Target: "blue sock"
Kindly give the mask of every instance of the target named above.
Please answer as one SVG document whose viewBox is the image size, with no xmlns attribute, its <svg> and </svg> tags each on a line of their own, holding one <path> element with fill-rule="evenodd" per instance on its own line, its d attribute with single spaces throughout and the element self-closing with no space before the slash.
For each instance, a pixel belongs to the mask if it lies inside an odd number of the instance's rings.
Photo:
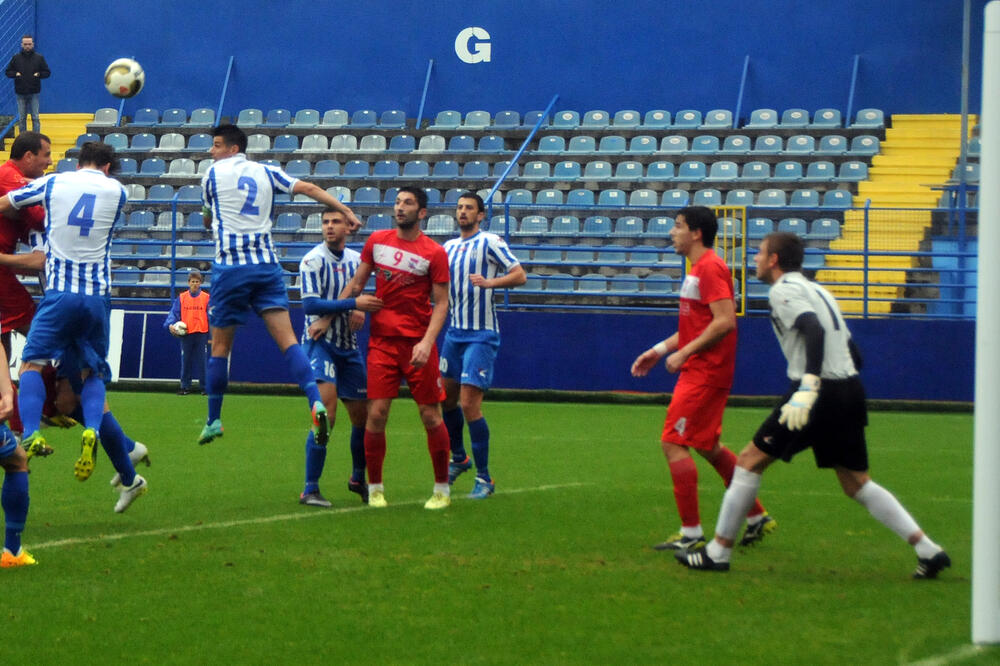
<svg viewBox="0 0 1000 666">
<path fill-rule="evenodd" d="M 364 438 L 365 426 L 352 426 L 350 442 L 350 446 L 352 461 L 352 480 L 358 482 L 364 483 L 365 479 L 366 461 L 364 447 Z"/>
<path fill-rule="evenodd" d="M 312 368 L 306 355 L 299 344 L 294 344 L 287 348 L 284 353 L 287 366 L 293 377 L 305 394 L 309 402 L 310 410 L 314 403 L 322 401 L 313 374 Z"/>
<path fill-rule="evenodd" d="M 207 363 L 206 391 L 208 395 L 208 412 L 207 423 L 211 423 L 216 420 L 221 418 L 221 412 L 224 394 L 228 384 L 228 358 L 212 356 Z"/>
<path fill-rule="evenodd" d="M 131 486 L 134 481 L 135 473 L 134 466 L 128 454 L 134 446 L 133 442 L 127 438 L 112 413 L 109 411 L 104 413 L 99 432 L 102 446 L 113 466 L 120 476 L 122 483 L 127 486 Z M 126 444 L 126 440 L 131 442 L 131 449 Z"/>
<path fill-rule="evenodd" d="M 462 410 L 457 407 L 451 410 L 445 411 L 442 414 L 449 436 L 452 459 L 455 462 L 462 462 L 468 457 L 463 444 L 464 417 Z"/>
<path fill-rule="evenodd" d="M 306 468 L 304 493 L 318 492 L 319 488 L 318 482 L 323 470 L 327 453 L 327 447 L 315 444 L 314 432 L 310 431 L 307 437 L 306 444 Z"/>
<path fill-rule="evenodd" d="M 18 407 L 24 429 L 23 434 L 27 436 L 39 430 L 42 411 L 46 393 L 43 379 L 40 372 L 33 370 L 22 373 L 19 380 Z"/>
<path fill-rule="evenodd" d="M 99 429 L 103 417 L 106 394 L 104 380 L 92 373 L 84 381 L 80 397 L 84 420 L 85 428 Z"/>
<path fill-rule="evenodd" d="M 485 418 L 480 418 L 479 420 L 468 423 L 473 456 L 477 470 L 477 477 L 489 482 L 491 479 L 488 470 L 489 440 L 490 432 Z"/>
<path fill-rule="evenodd" d="M 29 495 L 28 472 L 6 472 L 0 493 L 0 500 L 5 516 L 5 538 L 4 547 L 16 555 L 21 550 L 21 534 L 24 528 L 29 508 Z"/>
</svg>

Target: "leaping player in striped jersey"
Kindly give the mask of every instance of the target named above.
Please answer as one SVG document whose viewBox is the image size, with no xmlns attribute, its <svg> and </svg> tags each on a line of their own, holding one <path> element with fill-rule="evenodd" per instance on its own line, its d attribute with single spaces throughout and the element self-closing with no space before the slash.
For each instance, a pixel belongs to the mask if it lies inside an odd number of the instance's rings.
<svg viewBox="0 0 1000 666">
<path fill-rule="evenodd" d="M 802 276 L 803 242 L 795 233 L 781 232 L 766 235 L 755 258 L 757 277 L 771 286 L 768 295 L 773 328 L 785 356 L 790 388 L 740 454 L 732 480 L 723 498 L 714 539 L 702 547 L 677 553 L 675 558 L 688 568 L 727 572 L 734 540 L 742 519 L 758 493 L 763 472 L 778 458 L 788 462 L 798 453 L 812 447 L 817 467 L 833 469 L 845 494 L 866 508 L 873 517 L 914 547 L 919 562 L 912 576 L 916 579 L 932 579 L 952 564 L 947 553 L 927 536 L 893 494 L 873 481 L 869 473 L 865 428 L 868 420 L 865 393 L 858 373 L 862 361 L 835 299 L 826 289 Z"/>
<path fill-rule="evenodd" d="M 490 431 L 481 409 L 485 392 L 491 384 L 500 338 L 494 299 L 495 289 L 520 286 L 526 282 L 526 273 L 503 239 L 479 228 L 485 214 L 484 202 L 478 194 L 467 192 L 458 198 L 456 213 L 461 236 L 443 244 L 449 260 L 450 284 L 449 288 L 450 322 L 442 347 L 440 365 L 446 396 L 443 406 L 443 417 L 449 433 L 452 458 L 449 467 L 449 483 L 453 484 L 458 476 L 472 467 L 463 443 L 463 424 L 468 424 L 476 478 L 470 498 L 483 499 L 495 493 L 495 483 L 488 469 Z"/>
<path fill-rule="evenodd" d="M 364 433 L 367 416 L 366 372 L 364 360 L 358 346 L 356 333 L 364 324 L 366 312 L 378 312 L 383 302 L 371 294 L 362 294 L 354 298 L 340 299 L 339 295 L 355 274 L 360 262 L 360 253 L 345 246 L 348 234 L 348 220 L 339 210 L 325 210 L 322 215 L 322 231 L 324 242 L 311 249 L 301 260 L 299 270 L 305 325 L 301 342 L 310 362 L 332 429 L 334 425 L 338 398 L 343 402 L 351 424 L 350 448 L 352 459 L 352 472 L 347 489 L 358 494 L 364 502 L 368 503 L 368 490 L 365 478 L 366 464 L 364 448 Z M 319 482 L 325 463 L 327 447 L 317 442 L 311 431 L 306 439 L 305 487 L 300 497 L 300 504 L 327 508 L 332 504 L 320 493 Z"/>
<path fill-rule="evenodd" d="M 215 257 L 211 272 L 212 294 L 209 310 L 212 344 L 206 371 L 206 388 L 208 396 L 208 416 L 199 438 L 199 444 L 206 444 L 223 435 L 221 411 L 229 374 L 228 364 L 237 326 L 245 323 L 251 311 L 260 316 L 283 356 L 291 375 L 306 395 L 310 407 L 314 436 L 318 444 L 325 446 L 329 427 L 327 416 L 308 358 L 299 343 L 290 321 L 287 291 L 271 237 L 272 215 L 276 193 L 302 194 L 343 214 L 353 232 L 362 225 L 350 209 L 315 184 L 291 177 L 280 168 L 249 161 L 246 157 L 247 135 L 235 125 L 221 125 L 213 129 L 213 143 L 209 152 L 215 161 L 202 178 L 204 225 L 212 231 L 215 243 Z"/>
</svg>

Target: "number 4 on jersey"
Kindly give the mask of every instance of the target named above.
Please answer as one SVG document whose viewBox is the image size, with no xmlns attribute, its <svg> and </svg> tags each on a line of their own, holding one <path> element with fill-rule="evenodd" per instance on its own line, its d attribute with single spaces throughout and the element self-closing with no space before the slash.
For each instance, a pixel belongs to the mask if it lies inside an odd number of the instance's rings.
<svg viewBox="0 0 1000 666">
<path fill-rule="evenodd" d="M 95 225 L 93 216 L 96 199 L 96 194 L 83 194 L 71 210 L 68 217 L 68 224 L 72 226 L 76 226 L 80 227 L 80 236 L 89 236 L 91 228 Z"/>
</svg>

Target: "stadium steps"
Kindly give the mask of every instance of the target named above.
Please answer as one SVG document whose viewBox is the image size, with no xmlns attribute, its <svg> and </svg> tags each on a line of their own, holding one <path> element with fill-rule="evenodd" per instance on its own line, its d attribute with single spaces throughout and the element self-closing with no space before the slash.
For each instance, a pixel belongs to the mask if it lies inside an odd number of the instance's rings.
<svg viewBox="0 0 1000 666">
<path fill-rule="evenodd" d="M 935 208 L 941 191 L 929 189 L 931 185 L 943 183 L 950 177 L 960 150 L 961 116 L 949 114 L 893 115 L 879 154 L 873 157 L 868 180 L 859 183 L 854 203 L 860 207 L 870 198 L 872 208 Z M 918 251 L 931 223 L 930 211 L 891 211 L 892 227 L 887 229 L 878 219 L 887 213 L 874 210 L 869 225 L 870 234 L 867 247 L 873 251 Z M 830 287 L 834 294 L 845 299 L 843 306 L 845 312 L 862 313 L 863 286 L 854 283 L 863 283 L 862 257 L 831 254 L 827 258 L 827 268 L 817 272 L 817 279 Z M 906 269 L 918 266 L 917 257 L 900 256 L 888 257 L 871 256 L 869 260 L 869 298 L 897 299 L 903 296 L 905 288 L 901 286 L 878 286 L 878 283 L 906 283 Z M 830 244 L 830 250 L 861 252 L 864 248 L 864 211 L 850 210 L 845 213 L 841 237 Z M 873 301 L 869 303 L 869 313 L 889 313 L 893 307 L 891 301 Z"/>
<path fill-rule="evenodd" d="M 50 138 L 52 146 L 52 166 L 49 171 L 54 171 L 57 162 L 64 157 L 67 150 L 73 147 L 78 137 L 86 132 L 87 123 L 93 122 L 94 114 L 82 113 L 46 114 L 42 113 L 40 119 L 43 133 Z M 9 151 L 9 142 L 5 142 L 4 151 Z"/>
</svg>

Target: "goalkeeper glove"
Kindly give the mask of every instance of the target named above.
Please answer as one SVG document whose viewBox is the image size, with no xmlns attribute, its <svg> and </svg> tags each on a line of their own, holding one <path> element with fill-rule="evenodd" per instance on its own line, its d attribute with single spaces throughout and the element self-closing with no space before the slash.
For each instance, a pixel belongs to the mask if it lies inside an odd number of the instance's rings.
<svg viewBox="0 0 1000 666">
<path fill-rule="evenodd" d="M 790 430 L 794 431 L 803 429 L 808 423 L 811 410 L 817 399 L 820 385 L 820 378 L 812 374 L 805 374 L 802 378 L 799 388 L 791 397 L 788 402 L 781 407 L 781 414 L 779 418 L 779 423 L 784 425 Z"/>
</svg>

